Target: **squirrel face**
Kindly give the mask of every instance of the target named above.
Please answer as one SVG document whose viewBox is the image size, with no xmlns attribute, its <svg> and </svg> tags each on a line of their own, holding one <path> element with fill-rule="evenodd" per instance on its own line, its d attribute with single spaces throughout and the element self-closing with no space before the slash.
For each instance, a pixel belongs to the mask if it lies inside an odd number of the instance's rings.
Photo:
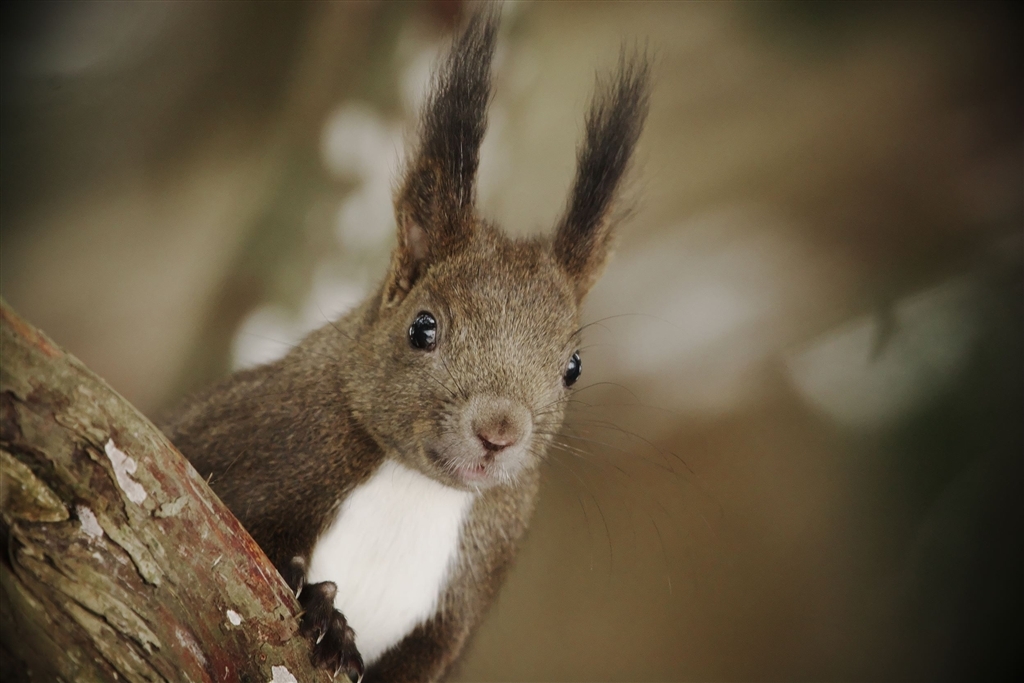
<svg viewBox="0 0 1024 683">
<path fill-rule="evenodd" d="M 413 467 L 452 487 L 482 489 L 498 484 L 513 484 L 524 470 L 537 465 L 551 435 L 560 427 L 565 399 L 578 374 L 579 308 L 574 285 L 554 256 L 549 243 L 537 240 L 511 240 L 489 225 L 480 222 L 472 228 L 472 237 L 459 252 L 429 268 L 398 304 L 381 311 L 368 340 L 361 342 L 389 359 L 375 365 L 383 371 L 363 386 L 374 386 L 373 394 L 362 397 L 368 407 L 388 395 L 389 411 L 361 411 L 360 418 L 378 440 Z"/>
<path fill-rule="evenodd" d="M 561 422 L 567 392 L 579 375 L 579 307 L 599 275 L 610 251 L 615 196 L 642 128 L 647 109 L 648 64 L 641 54 L 622 53 L 617 75 L 600 84 L 586 119 L 584 139 L 578 149 L 576 174 L 566 207 L 551 239 L 512 240 L 476 214 L 475 183 L 490 96 L 490 65 L 497 33 L 497 15 L 481 12 L 475 16 L 434 75 L 433 86 L 421 115 L 419 142 L 395 195 L 397 242 L 386 279 L 375 298 L 366 304 L 348 385 L 357 418 L 384 448 L 412 467 L 452 487 L 475 489 L 513 483 L 524 470 L 535 467 Z"/>
</svg>

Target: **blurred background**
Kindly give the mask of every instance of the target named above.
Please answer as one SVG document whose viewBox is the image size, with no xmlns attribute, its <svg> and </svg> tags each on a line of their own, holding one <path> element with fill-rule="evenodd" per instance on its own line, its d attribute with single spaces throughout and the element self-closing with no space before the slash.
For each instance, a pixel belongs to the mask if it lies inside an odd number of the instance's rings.
<svg viewBox="0 0 1024 683">
<path fill-rule="evenodd" d="M 620 248 L 586 305 L 585 374 L 560 447 L 548 460 L 541 503 L 517 566 L 460 666 L 455 680 L 923 680 L 992 678 L 1021 670 L 1024 614 L 1024 172 L 1021 17 L 1004 4 L 510 2 L 505 5 L 493 103 L 481 167 L 480 210 L 515 235 L 550 230 L 564 203 L 594 73 L 614 67 L 621 42 L 647 43 L 656 57 L 655 90 L 629 193 L 637 208 L 621 229 Z M 390 194 L 434 58 L 468 6 L 456 1 L 313 3 L 78 2 L 4 6 L 0 114 L 0 287 L 9 304 L 78 356 L 149 416 L 233 369 L 275 358 L 305 333 L 359 301 L 383 274 L 394 236 Z"/>
</svg>

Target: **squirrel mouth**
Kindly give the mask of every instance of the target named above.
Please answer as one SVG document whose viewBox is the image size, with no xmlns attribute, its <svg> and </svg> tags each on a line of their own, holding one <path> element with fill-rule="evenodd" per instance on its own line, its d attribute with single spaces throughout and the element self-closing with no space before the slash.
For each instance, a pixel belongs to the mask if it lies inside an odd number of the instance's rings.
<svg viewBox="0 0 1024 683">
<path fill-rule="evenodd" d="M 491 477 L 486 463 L 480 462 L 473 464 L 464 463 L 456 459 L 442 459 L 436 450 L 429 448 L 426 452 L 428 458 L 457 479 L 467 484 L 477 484 L 485 482 Z"/>
<path fill-rule="evenodd" d="M 485 464 L 481 463 L 474 465 L 460 465 L 457 470 L 462 479 L 468 482 L 476 482 L 481 481 L 487 478 L 487 469 Z"/>
</svg>

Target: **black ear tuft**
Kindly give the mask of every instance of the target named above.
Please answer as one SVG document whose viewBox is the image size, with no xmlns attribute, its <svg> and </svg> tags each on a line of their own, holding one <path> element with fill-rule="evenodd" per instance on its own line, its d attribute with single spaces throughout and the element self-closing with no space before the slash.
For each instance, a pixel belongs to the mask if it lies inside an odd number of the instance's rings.
<svg viewBox="0 0 1024 683">
<path fill-rule="evenodd" d="M 642 130 L 647 115 L 649 99 L 650 67 L 645 51 L 636 50 L 629 52 L 624 48 L 621 53 L 617 72 L 610 81 L 599 80 L 585 123 L 585 136 L 577 152 L 577 171 L 566 209 L 555 233 L 554 250 L 556 257 L 576 284 L 578 298 L 582 298 L 597 279 L 610 250 L 611 232 L 610 213 L 621 181 L 628 168 L 631 157 Z"/>
<path fill-rule="evenodd" d="M 418 278 L 427 263 L 453 253 L 468 242 L 474 225 L 475 185 L 480 146 L 486 129 L 486 116 L 491 94 L 491 68 L 501 12 L 497 5 L 487 5 L 472 16 L 467 25 L 433 75 L 430 92 L 420 116 L 418 148 L 410 161 L 396 198 L 396 215 L 398 226 L 398 246 L 394 255 L 386 300 L 390 303 L 403 297 Z"/>
<path fill-rule="evenodd" d="M 496 5 L 486 7 L 472 16 L 465 30 L 455 42 L 443 65 L 434 75 L 430 97 L 422 114 L 418 163 L 431 166 L 441 185 L 438 189 L 450 204 L 447 208 L 459 212 L 472 210 L 474 205 L 476 172 L 479 164 L 479 150 L 486 130 L 486 116 L 491 94 L 491 63 L 494 53 L 500 15 Z M 411 184 L 419 183 L 419 178 L 409 177 Z"/>
</svg>

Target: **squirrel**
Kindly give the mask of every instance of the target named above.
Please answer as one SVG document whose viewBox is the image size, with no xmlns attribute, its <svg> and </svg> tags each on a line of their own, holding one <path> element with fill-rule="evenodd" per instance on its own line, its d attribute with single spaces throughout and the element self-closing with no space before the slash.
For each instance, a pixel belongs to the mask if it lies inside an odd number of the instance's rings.
<svg viewBox="0 0 1024 683">
<path fill-rule="evenodd" d="M 560 428 L 571 388 L 580 376 L 580 306 L 610 254 L 615 199 L 647 115 L 650 67 L 643 52 L 623 49 L 615 76 L 599 83 L 588 112 L 568 202 L 552 236 L 512 239 L 476 213 L 475 182 L 491 89 L 491 65 L 499 23 L 498 11 L 487 9 L 475 13 L 437 67 L 420 117 L 418 143 L 394 195 L 397 240 L 385 278 L 375 292 L 348 314 L 314 331 L 279 361 L 239 372 L 187 400 L 160 426 L 242 523 L 296 593 L 301 607 L 300 632 L 311 641 L 313 663 L 367 681 L 439 680 L 450 669 L 499 588 L 527 528 L 538 492 L 540 464 L 552 437 Z"/>
</svg>

